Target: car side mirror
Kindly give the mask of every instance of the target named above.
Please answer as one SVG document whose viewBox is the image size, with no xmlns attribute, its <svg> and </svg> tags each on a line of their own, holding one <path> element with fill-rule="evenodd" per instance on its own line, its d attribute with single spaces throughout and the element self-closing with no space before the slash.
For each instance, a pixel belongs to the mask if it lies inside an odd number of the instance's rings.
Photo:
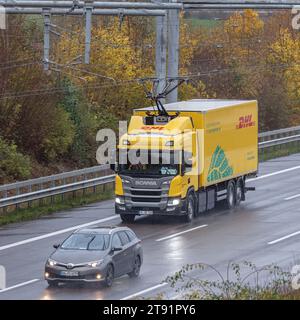
<svg viewBox="0 0 300 320">
<path fill-rule="evenodd" d="M 113 252 L 117 251 L 121 251 L 122 249 L 122 247 L 113 247 L 112 250 Z"/>
<path fill-rule="evenodd" d="M 60 244 L 55 244 L 54 243 L 53 248 L 58 249 L 60 246 Z"/>
</svg>

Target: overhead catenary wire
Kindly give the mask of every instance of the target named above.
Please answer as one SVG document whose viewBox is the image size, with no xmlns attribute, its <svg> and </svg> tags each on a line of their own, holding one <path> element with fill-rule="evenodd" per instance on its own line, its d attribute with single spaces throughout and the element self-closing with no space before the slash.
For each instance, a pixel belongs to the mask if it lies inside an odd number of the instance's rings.
<svg viewBox="0 0 300 320">
<path fill-rule="evenodd" d="M 55 88 L 49 88 L 34 90 L 30 90 L 17 93 L 7 93 L 1 96 L 0 94 L 0 100 L 15 98 L 19 98 L 31 96 L 48 95 L 59 93 L 68 92 L 68 89 L 61 87 L 57 87 Z M 140 78 L 133 78 L 135 79 L 130 79 L 108 84 L 94 85 L 76 86 L 80 89 L 90 90 L 104 88 L 110 88 L 124 86 L 135 83 L 137 84 Z M 181 77 L 185 78 L 194 79 L 214 75 L 230 72 L 236 72 L 236 69 L 228 68 L 224 68 L 222 69 L 218 69 L 205 72 L 201 72 L 192 74 L 187 74 Z M 267 66 L 267 64 L 257 65 L 248 65 L 247 68 L 268 70 L 273 71 L 278 71 L 278 69 L 286 69 L 290 67 L 300 66 L 298 63 L 290 64 L 282 63 L 284 64 L 276 64 Z"/>
</svg>

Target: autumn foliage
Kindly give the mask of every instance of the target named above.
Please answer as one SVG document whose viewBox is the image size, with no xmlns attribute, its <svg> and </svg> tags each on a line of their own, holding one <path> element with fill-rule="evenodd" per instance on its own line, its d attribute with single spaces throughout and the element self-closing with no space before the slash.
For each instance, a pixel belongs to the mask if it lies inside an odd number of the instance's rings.
<svg viewBox="0 0 300 320">
<path fill-rule="evenodd" d="M 91 61 L 87 66 L 83 61 L 85 40 L 82 17 L 54 17 L 52 23 L 50 66 L 48 73 L 43 70 L 43 38 L 41 17 L 9 16 L 8 30 L 0 32 L 0 151 L 0 182 L 46 174 L 95 164 L 96 141 L 95 136 L 98 129 L 105 127 L 117 128 L 118 120 L 127 120 L 133 108 L 150 105 L 137 78 L 152 77 L 155 73 L 155 24 L 153 18 L 126 18 L 121 24 L 118 18 L 93 18 Z M 187 17 L 181 17 L 180 32 L 180 75 L 189 75 L 191 82 L 181 87 L 179 93 L 179 99 L 202 98 L 222 98 L 257 99 L 259 103 L 259 126 L 261 131 L 300 124 L 300 32 L 292 29 L 290 12 L 274 13 L 264 17 L 251 9 L 231 14 L 229 18 L 207 27 L 196 24 Z"/>
</svg>

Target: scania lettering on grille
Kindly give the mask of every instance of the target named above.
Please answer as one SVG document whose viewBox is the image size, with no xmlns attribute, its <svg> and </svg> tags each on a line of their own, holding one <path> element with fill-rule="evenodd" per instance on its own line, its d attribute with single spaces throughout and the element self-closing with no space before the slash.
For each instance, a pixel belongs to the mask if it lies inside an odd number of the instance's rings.
<svg viewBox="0 0 300 320">
<path fill-rule="evenodd" d="M 144 186 L 155 186 L 157 185 L 156 181 L 135 181 L 136 186 L 137 185 Z"/>
</svg>

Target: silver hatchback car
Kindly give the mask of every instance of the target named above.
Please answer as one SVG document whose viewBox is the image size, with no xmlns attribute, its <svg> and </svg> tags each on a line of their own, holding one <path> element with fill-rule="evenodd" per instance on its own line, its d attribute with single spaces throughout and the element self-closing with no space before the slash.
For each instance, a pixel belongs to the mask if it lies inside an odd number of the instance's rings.
<svg viewBox="0 0 300 320">
<path fill-rule="evenodd" d="M 76 231 L 67 238 L 62 244 L 54 245 L 55 251 L 51 254 L 46 263 L 45 270 L 45 279 L 50 286 L 56 286 L 60 283 L 75 282 L 104 282 L 106 286 L 110 287 L 112 285 L 114 278 L 127 274 L 131 277 L 138 277 L 143 260 L 143 253 L 140 241 L 132 230 L 126 227 L 96 227 L 91 228 L 81 229 Z"/>
</svg>

